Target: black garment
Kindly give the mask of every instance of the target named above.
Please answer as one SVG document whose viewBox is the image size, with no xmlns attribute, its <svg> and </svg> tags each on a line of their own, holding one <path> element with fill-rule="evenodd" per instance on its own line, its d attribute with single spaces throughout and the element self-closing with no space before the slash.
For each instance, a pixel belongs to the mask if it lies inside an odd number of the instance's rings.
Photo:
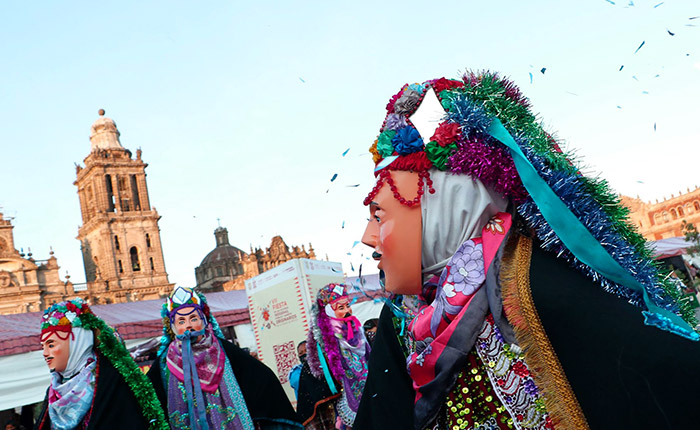
<svg viewBox="0 0 700 430">
<path fill-rule="evenodd" d="M 412 381 L 406 370 L 406 360 L 397 336 L 398 334 L 393 324 L 393 313 L 386 304 L 382 310 L 379 320 L 377 331 L 368 364 L 369 371 L 363 394 L 353 427 L 359 430 L 414 429 L 414 416 L 413 412 L 415 395 L 412 385 Z"/>
<path fill-rule="evenodd" d="M 546 332 L 585 415 L 591 429 L 687 429 L 700 427 L 700 415 L 694 393 L 700 385 L 700 369 L 697 364 L 700 357 L 700 344 L 656 328 L 644 325 L 641 309 L 604 291 L 578 271 L 535 245 L 531 261 L 530 282 L 534 302 Z"/>
<path fill-rule="evenodd" d="M 87 430 L 120 430 L 124 429 L 135 430 L 148 429 L 148 421 L 142 414 L 142 409 L 131 389 L 109 360 L 101 356 L 99 352 L 96 352 L 98 368 L 95 393 L 92 410 L 90 414 Z M 47 395 L 42 406 L 42 410 L 35 426 L 35 430 L 50 430 L 51 424 L 48 409 L 48 390 Z"/>
<path fill-rule="evenodd" d="M 312 374 L 308 362 L 304 361 L 301 369 L 298 392 L 297 412 L 302 422 L 306 422 L 308 419 L 312 418 L 317 411 L 317 407 L 323 403 L 337 399 L 341 393 L 332 394 L 327 382 L 318 379 Z"/>
<path fill-rule="evenodd" d="M 700 369 L 697 364 L 700 354 L 700 344 L 644 324 L 641 309 L 605 291 L 597 284 L 562 260 L 542 250 L 535 243 L 530 268 L 530 286 L 537 311 L 544 328 L 591 429 L 687 429 L 700 427 L 700 415 L 694 393 L 700 385 Z M 355 423 L 357 429 L 413 429 L 413 413 L 414 392 L 406 370 L 404 356 L 391 321 L 392 313 L 386 305 L 380 318 L 378 333 L 369 362 L 369 375 Z"/>
<path fill-rule="evenodd" d="M 252 419 L 258 424 L 273 423 L 290 423 L 289 428 L 302 428 L 300 420 L 290 403 L 288 398 L 274 372 L 261 362 L 251 356 L 233 343 L 223 340 L 219 340 L 224 350 L 233 372 L 242 392 L 247 407 Z M 161 375 L 160 359 L 156 359 L 147 374 L 153 385 L 167 417 L 167 395 Z"/>
</svg>

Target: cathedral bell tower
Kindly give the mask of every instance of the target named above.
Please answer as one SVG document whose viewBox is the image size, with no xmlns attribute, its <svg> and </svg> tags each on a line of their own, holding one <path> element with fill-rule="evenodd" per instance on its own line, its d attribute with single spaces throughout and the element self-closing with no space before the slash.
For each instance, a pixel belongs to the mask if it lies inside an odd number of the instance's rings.
<svg viewBox="0 0 700 430">
<path fill-rule="evenodd" d="M 140 148 L 136 152 L 136 159 L 132 158 L 132 153 L 121 145 L 119 132 L 114 121 L 104 116 L 105 111 L 100 109 L 98 118 L 91 127 L 91 151 L 84 160 L 85 168 L 76 165 L 77 180 L 73 183 L 78 189 L 82 219 L 77 238 L 81 244 L 89 296 L 93 304 L 122 302 L 163 298 L 173 287 L 168 281 L 161 245 L 158 223 L 160 216 L 150 203 L 147 187 L 145 169 L 148 165 L 142 161 Z"/>
</svg>

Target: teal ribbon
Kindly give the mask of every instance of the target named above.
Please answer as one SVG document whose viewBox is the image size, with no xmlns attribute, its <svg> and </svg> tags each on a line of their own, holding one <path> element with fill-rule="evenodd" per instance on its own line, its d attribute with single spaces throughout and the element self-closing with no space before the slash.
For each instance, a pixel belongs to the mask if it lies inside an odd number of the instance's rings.
<svg viewBox="0 0 700 430">
<path fill-rule="evenodd" d="M 504 144 L 510 151 L 516 168 L 524 186 L 548 223 L 563 243 L 576 258 L 609 280 L 642 294 L 644 303 L 648 310 L 643 312 L 645 323 L 696 341 L 700 340 L 700 335 L 685 321 L 677 315 L 656 305 L 651 299 L 646 289 L 626 270 L 615 260 L 554 192 L 540 176 L 534 167 L 526 157 L 511 135 L 497 118 L 492 121 L 488 131 L 490 135 Z"/>
<path fill-rule="evenodd" d="M 332 394 L 336 394 L 338 391 L 334 383 L 332 378 L 323 352 L 319 343 L 316 343 L 317 350 L 319 359 L 324 376 Z"/>
<path fill-rule="evenodd" d="M 191 346 L 191 340 L 205 334 L 205 329 L 198 331 L 186 331 L 181 335 L 176 335 L 177 339 L 182 340 L 182 353 L 184 381 L 188 406 L 188 410 L 191 428 L 195 429 L 207 430 L 209 429 L 206 417 L 206 407 L 201 387 Z M 193 399 L 193 393 L 196 400 L 196 415 L 195 412 L 195 405 Z M 194 386 L 194 394 L 193 391 L 193 384 Z"/>
</svg>

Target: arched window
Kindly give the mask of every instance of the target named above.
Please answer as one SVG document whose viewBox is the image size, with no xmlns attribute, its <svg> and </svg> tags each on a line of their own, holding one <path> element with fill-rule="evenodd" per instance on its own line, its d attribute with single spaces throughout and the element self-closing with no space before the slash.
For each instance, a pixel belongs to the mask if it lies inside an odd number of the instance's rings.
<svg viewBox="0 0 700 430">
<path fill-rule="evenodd" d="M 120 245 L 119 240 L 117 235 L 115 235 L 114 238 L 114 242 L 115 248 L 117 251 L 120 250 Z"/>
<path fill-rule="evenodd" d="M 145 236 L 147 248 L 151 248 L 151 241 L 150 236 L 147 232 L 145 235 Z"/>
<path fill-rule="evenodd" d="M 141 270 L 140 267 L 138 252 L 137 248 L 135 246 L 130 248 L 130 259 L 131 263 L 132 271 L 136 272 Z"/>
<path fill-rule="evenodd" d="M 673 220 L 676 220 L 678 217 L 678 215 L 675 209 L 671 209 L 670 213 Z"/>
<path fill-rule="evenodd" d="M 669 213 L 665 211 L 662 214 L 663 220 L 664 222 L 668 222 L 670 220 Z"/>
<path fill-rule="evenodd" d="M 696 201 L 695 200 L 693 204 L 695 211 L 700 211 L 700 202 Z"/>
<path fill-rule="evenodd" d="M 684 216 L 684 211 L 682 207 L 680 205 L 677 209 L 679 217 L 680 216 Z"/>
</svg>

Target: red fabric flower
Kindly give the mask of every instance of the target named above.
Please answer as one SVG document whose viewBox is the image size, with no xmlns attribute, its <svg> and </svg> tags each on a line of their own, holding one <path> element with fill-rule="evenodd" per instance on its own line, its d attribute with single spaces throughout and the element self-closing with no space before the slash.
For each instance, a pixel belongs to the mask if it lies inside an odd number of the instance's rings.
<svg viewBox="0 0 700 430">
<path fill-rule="evenodd" d="M 450 144 L 454 143 L 460 131 L 459 125 L 457 123 L 449 122 L 442 122 L 439 126 L 435 131 L 434 135 L 431 137 L 431 141 L 436 141 L 442 148 Z"/>
<path fill-rule="evenodd" d="M 513 369 L 513 370 L 518 376 L 523 377 L 529 376 L 530 372 L 527 368 L 522 362 L 519 361 L 514 364 Z"/>
<path fill-rule="evenodd" d="M 68 311 L 77 312 L 78 310 L 77 306 L 71 302 L 67 302 L 66 304 L 66 308 Z"/>
<path fill-rule="evenodd" d="M 432 85 L 433 89 L 438 94 L 444 90 L 449 89 L 455 88 L 460 87 L 458 88 L 464 87 L 464 83 L 460 81 L 454 80 L 450 80 L 443 77 L 435 81 Z"/>
</svg>

